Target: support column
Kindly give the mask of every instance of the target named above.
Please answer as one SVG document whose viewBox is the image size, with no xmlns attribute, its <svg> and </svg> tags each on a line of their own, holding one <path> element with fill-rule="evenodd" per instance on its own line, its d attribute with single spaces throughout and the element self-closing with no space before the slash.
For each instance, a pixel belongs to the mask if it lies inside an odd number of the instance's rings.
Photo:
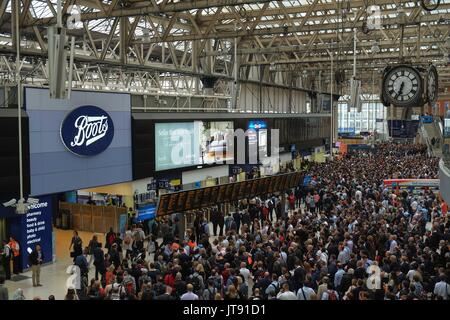
<svg viewBox="0 0 450 320">
<path fill-rule="evenodd" d="M 120 62 L 124 64 L 128 63 L 127 62 L 127 47 L 128 27 L 128 19 L 127 17 L 124 17 L 120 18 Z"/>
</svg>

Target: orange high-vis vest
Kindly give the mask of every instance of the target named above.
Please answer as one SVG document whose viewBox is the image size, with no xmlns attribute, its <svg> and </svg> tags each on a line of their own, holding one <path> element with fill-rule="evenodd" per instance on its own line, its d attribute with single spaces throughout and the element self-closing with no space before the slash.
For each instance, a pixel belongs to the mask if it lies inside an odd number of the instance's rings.
<svg viewBox="0 0 450 320">
<path fill-rule="evenodd" d="M 13 252 L 14 257 L 20 256 L 19 255 L 19 246 L 17 242 L 15 241 L 10 241 L 8 244 L 12 250 Z"/>
</svg>

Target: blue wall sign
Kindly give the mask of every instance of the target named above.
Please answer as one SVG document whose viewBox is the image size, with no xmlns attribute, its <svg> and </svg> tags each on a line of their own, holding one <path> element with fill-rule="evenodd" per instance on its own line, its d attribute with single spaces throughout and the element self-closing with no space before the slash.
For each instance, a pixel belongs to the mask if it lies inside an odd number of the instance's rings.
<svg viewBox="0 0 450 320">
<path fill-rule="evenodd" d="M 52 220 L 52 215 L 53 205 L 51 196 L 38 197 L 39 203 L 29 207 L 28 213 L 21 215 L 17 215 L 10 220 L 10 234 L 19 242 L 20 250 L 20 256 L 21 268 L 24 269 L 29 268 L 28 262 L 29 250 L 34 250 L 36 245 L 40 243 L 43 253 L 43 263 L 48 263 L 53 261 L 53 243 Z"/>
<path fill-rule="evenodd" d="M 114 137 L 114 125 L 112 119 L 108 113 L 99 107 L 87 105 L 79 107 L 71 111 L 62 122 L 60 130 L 61 138 L 67 149 L 73 153 L 82 156 L 93 156 L 99 154 L 108 148 Z"/>
<path fill-rule="evenodd" d="M 154 204 L 148 204 L 138 207 L 137 212 L 138 210 L 138 214 L 136 218 L 136 222 L 141 222 L 145 220 L 153 219 L 155 218 L 156 210 L 156 205 Z"/>
<path fill-rule="evenodd" d="M 261 120 L 251 120 L 253 121 L 249 121 L 248 125 L 248 129 L 255 129 L 253 130 L 266 129 L 267 127 L 267 123 L 265 121 Z"/>
</svg>

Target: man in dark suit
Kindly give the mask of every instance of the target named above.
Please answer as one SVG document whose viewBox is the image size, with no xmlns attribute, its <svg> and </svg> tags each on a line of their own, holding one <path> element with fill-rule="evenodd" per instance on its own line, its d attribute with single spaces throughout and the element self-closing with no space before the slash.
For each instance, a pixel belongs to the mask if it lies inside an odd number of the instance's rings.
<svg viewBox="0 0 450 320">
<path fill-rule="evenodd" d="M 43 260 L 43 255 L 41 247 L 39 244 L 36 244 L 35 249 L 29 255 L 29 263 L 31 267 L 32 271 L 32 275 L 33 287 L 42 286 L 40 283 L 40 271 Z"/>
<path fill-rule="evenodd" d="M 173 296 L 171 295 L 172 293 L 172 287 L 170 286 L 166 286 L 166 290 L 164 294 L 159 295 L 155 297 L 155 300 L 164 300 L 168 301 L 175 300 Z"/>
</svg>

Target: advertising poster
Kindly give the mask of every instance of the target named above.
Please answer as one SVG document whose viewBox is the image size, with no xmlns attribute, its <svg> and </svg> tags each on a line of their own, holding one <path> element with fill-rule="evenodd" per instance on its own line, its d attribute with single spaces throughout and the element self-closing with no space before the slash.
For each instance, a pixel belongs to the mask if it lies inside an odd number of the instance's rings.
<svg viewBox="0 0 450 320">
<path fill-rule="evenodd" d="M 38 197 L 39 203 L 31 205 L 29 207 L 28 213 L 21 215 L 17 215 L 11 219 L 10 230 L 11 233 L 19 243 L 20 248 L 21 268 L 24 269 L 29 269 L 28 260 L 29 253 L 34 249 L 37 244 L 41 245 L 43 256 L 43 264 L 48 263 L 53 261 L 53 244 L 52 221 L 53 204 L 51 196 Z"/>
</svg>

